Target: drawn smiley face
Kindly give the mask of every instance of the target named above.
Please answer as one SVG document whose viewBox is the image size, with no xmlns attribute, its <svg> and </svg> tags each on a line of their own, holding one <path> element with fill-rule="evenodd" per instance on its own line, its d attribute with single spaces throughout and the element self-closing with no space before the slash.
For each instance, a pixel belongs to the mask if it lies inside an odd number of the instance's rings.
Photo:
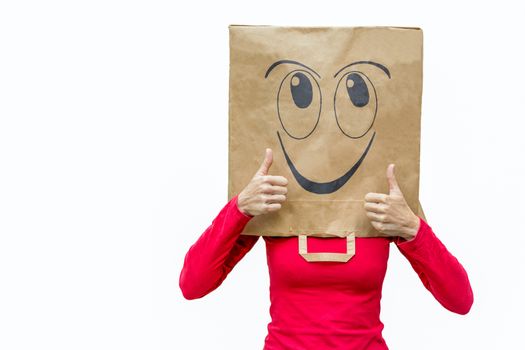
<svg viewBox="0 0 525 350">
<path fill-rule="evenodd" d="M 303 140 L 312 136 L 320 121 L 323 101 L 321 88 L 318 80 L 322 77 L 315 71 L 301 62 L 290 60 L 279 60 L 270 65 L 265 74 L 265 80 L 275 67 L 284 64 L 293 65 L 297 68 L 286 74 L 279 86 L 276 99 L 277 113 L 282 128 L 289 137 L 296 140 Z M 366 74 L 356 69 L 360 65 L 368 65 L 379 68 L 390 79 L 390 72 L 387 67 L 379 63 L 371 61 L 358 61 L 347 64 L 334 74 L 333 79 L 338 79 L 333 97 L 333 110 L 338 128 L 344 135 L 351 139 L 358 139 L 367 135 L 372 128 L 378 112 L 378 99 L 377 92 L 372 82 Z M 360 167 L 373 144 L 376 134 L 375 130 L 358 160 L 341 176 L 331 181 L 325 182 L 316 182 L 304 177 L 294 164 L 284 145 L 280 132 L 277 130 L 277 136 L 287 163 L 294 177 L 301 187 L 307 191 L 317 194 L 327 194 L 335 192 L 345 185 Z"/>
</svg>

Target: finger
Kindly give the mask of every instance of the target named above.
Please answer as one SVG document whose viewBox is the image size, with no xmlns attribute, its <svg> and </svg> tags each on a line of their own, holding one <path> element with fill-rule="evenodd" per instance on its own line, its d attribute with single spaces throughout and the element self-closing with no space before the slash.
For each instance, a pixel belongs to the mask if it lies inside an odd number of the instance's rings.
<svg viewBox="0 0 525 350">
<path fill-rule="evenodd" d="M 288 180 L 284 177 L 282 176 L 266 175 L 264 178 L 265 182 L 269 183 L 273 185 L 281 186 L 285 186 L 288 184 Z"/>
<path fill-rule="evenodd" d="M 378 231 L 384 234 L 391 236 L 397 235 L 397 232 L 399 232 L 399 227 L 395 224 L 391 223 L 387 223 L 379 221 L 371 221 L 372 226 Z"/>
<path fill-rule="evenodd" d="M 398 225 L 394 223 L 390 223 L 386 222 L 388 223 L 384 223 L 383 228 L 383 233 L 385 233 L 391 235 L 397 235 L 400 230 Z"/>
<path fill-rule="evenodd" d="M 267 203 L 278 203 L 283 202 L 286 200 L 286 196 L 284 195 L 271 195 L 267 197 L 266 202 Z"/>
<path fill-rule="evenodd" d="M 372 221 L 387 223 L 387 217 L 385 214 L 381 214 L 374 212 L 370 211 L 366 211 L 366 214 L 368 218 Z"/>
<path fill-rule="evenodd" d="M 385 229 L 385 224 L 381 222 L 375 221 L 370 221 L 371 225 L 378 231 L 382 233 L 383 233 L 384 227 Z"/>
<path fill-rule="evenodd" d="M 265 157 L 259 169 L 257 170 L 256 175 L 267 175 L 270 167 L 273 161 L 273 154 L 271 149 L 270 148 L 266 148 L 265 153 Z"/>
<path fill-rule="evenodd" d="M 388 195 L 386 194 L 380 193 L 376 193 L 370 192 L 365 195 L 365 201 L 369 202 L 382 203 L 386 203 Z"/>
<path fill-rule="evenodd" d="M 376 213 L 382 214 L 386 212 L 386 207 L 385 205 L 381 203 L 365 202 L 364 207 L 366 211 L 370 211 Z"/>
<path fill-rule="evenodd" d="M 264 191 L 264 193 L 273 194 L 287 194 L 287 187 L 282 186 L 278 186 L 268 185 Z"/>
<path fill-rule="evenodd" d="M 390 192 L 394 191 L 399 190 L 399 187 L 396 179 L 394 169 L 395 171 L 395 165 L 393 164 L 389 164 L 389 165 L 387 168 L 387 174 L 386 172 L 387 179 L 389 186 Z"/>
<path fill-rule="evenodd" d="M 269 205 L 268 203 L 266 207 L 268 212 L 276 211 L 282 208 L 280 203 L 270 203 Z"/>
</svg>

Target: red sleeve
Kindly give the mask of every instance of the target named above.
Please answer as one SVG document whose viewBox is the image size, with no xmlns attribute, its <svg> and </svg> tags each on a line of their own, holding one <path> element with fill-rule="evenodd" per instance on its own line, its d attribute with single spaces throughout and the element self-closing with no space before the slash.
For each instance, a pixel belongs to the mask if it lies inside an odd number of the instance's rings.
<svg viewBox="0 0 525 350">
<path fill-rule="evenodd" d="M 202 297 L 219 287 L 231 270 L 254 245 L 258 241 L 258 236 L 240 235 L 244 227 L 253 216 L 247 215 L 240 211 L 237 205 L 237 195 L 226 204 L 209 226 L 194 244 L 190 248 L 185 257 L 179 280 L 179 285 L 183 294 L 186 299 L 194 299 Z"/>
<path fill-rule="evenodd" d="M 412 239 L 407 241 L 398 236 L 394 241 L 400 251 L 408 260 L 418 275 L 424 285 L 440 303 L 447 309 L 453 312 L 464 315 L 468 313 L 473 303 L 473 294 L 467 273 L 461 264 L 447 249 L 434 233 L 432 229 L 424 220 L 420 218 L 420 227 L 416 236 Z"/>
</svg>

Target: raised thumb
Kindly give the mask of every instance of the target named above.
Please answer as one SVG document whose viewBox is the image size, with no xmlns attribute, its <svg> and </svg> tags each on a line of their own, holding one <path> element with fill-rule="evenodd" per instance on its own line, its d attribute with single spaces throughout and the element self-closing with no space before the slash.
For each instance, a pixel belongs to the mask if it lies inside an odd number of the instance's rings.
<svg viewBox="0 0 525 350">
<path fill-rule="evenodd" d="M 390 164 L 388 165 L 386 174 L 390 192 L 394 191 L 398 191 L 400 190 L 396 179 L 395 176 L 394 169 L 395 171 L 395 166 L 394 164 Z"/>
<path fill-rule="evenodd" d="M 256 175 L 267 175 L 270 167 L 273 161 L 273 154 L 271 149 L 270 148 L 266 148 L 265 152 L 265 157 L 263 162 L 257 172 Z"/>
</svg>

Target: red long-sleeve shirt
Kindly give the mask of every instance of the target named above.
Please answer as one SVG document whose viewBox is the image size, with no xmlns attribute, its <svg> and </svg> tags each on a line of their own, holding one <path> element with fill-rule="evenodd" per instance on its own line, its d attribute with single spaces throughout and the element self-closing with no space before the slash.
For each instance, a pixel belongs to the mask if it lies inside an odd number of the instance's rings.
<svg viewBox="0 0 525 350">
<path fill-rule="evenodd" d="M 356 238 L 356 254 L 347 263 L 329 262 L 307 262 L 298 253 L 298 237 L 265 237 L 270 281 L 271 321 L 268 325 L 268 334 L 265 340 L 265 350 L 300 349 L 342 349 L 383 350 L 388 349 L 381 333 L 384 326 L 379 317 L 382 286 L 386 271 L 390 243 L 394 242 L 403 255 L 407 258 L 425 286 L 446 309 L 459 314 L 467 314 L 473 302 L 473 294 L 467 274 L 464 268 L 435 235 L 426 222 L 420 218 L 420 227 L 415 238 L 408 241 L 401 238 Z M 252 217 L 241 212 L 237 205 L 237 195 L 230 200 L 186 254 L 179 282 L 184 298 L 191 299 L 203 297 L 218 287 L 234 267 L 254 245 L 259 237 L 239 234 Z M 308 237 L 308 252 L 322 251 L 345 252 L 346 240 L 339 238 L 324 238 Z"/>
</svg>

